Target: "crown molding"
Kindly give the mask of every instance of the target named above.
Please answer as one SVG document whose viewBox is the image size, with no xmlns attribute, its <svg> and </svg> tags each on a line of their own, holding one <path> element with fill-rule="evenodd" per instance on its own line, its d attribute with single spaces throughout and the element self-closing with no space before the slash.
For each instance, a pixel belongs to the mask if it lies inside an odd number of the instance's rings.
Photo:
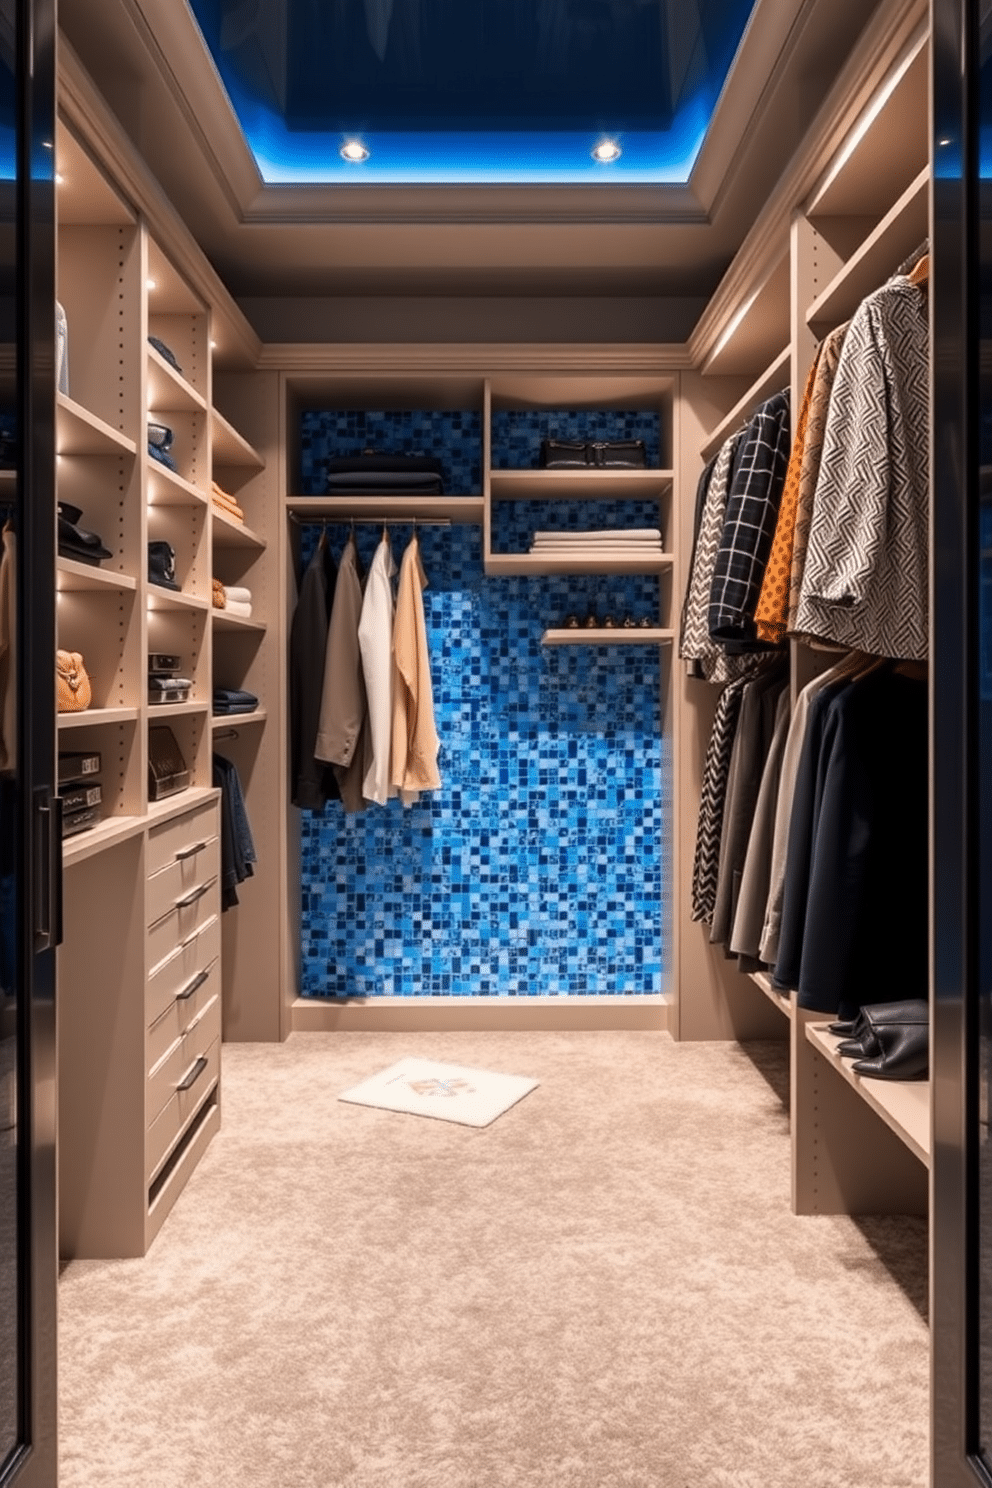
<svg viewBox="0 0 992 1488">
<path fill-rule="evenodd" d="M 268 343 L 262 349 L 258 364 L 260 369 L 281 371 L 291 376 L 436 375 L 441 368 L 446 375 L 485 376 L 546 373 L 557 375 L 651 377 L 674 374 L 690 366 L 684 343 L 646 343 L 617 346 L 590 344 L 376 344 L 350 344 Z"/>
<path fill-rule="evenodd" d="M 927 43 L 929 32 L 928 0 L 886 0 L 873 17 L 827 99 L 803 137 L 800 146 L 725 274 L 687 343 L 692 366 L 699 369 L 712 354 L 743 303 L 766 282 L 789 251 L 790 224 L 794 211 L 810 197 L 828 166 L 840 150 L 874 94 L 890 72 Z"/>
<path fill-rule="evenodd" d="M 198 294 L 210 305 L 224 327 L 224 344 L 237 361 L 256 366 L 262 348 L 259 338 L 139 154 L 131 140 L 95 86 L 70 44 L 61 37 L 58 52 L 58 108 L 60 117 L 81 140 L 114 187 L 136 213 L 145 218 L 151 234 L 164 253 L 180 268 Z"/>
</svg>

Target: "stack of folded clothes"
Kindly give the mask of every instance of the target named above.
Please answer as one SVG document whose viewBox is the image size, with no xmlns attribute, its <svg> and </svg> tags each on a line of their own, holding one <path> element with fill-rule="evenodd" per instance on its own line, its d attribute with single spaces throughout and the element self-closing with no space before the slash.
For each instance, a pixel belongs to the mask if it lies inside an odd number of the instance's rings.
<svg viewBox="0 0 992 1488">
<path fill-rule="evenodd" d="M 238 586 L 226 586 L 218 580 L 214 578 L 212 600 L 214 608 L 223 609 L 228 614 L 248 620 L 252 613 L 252 593 L 250 589 Z"/>
<path fill-rule="evenodd" d="M 244 512 L 235 499 L 220 486 L 216 481 L 212 481 L 211 495 L 214 506 L 225 514 L 240 522 L 244 523 Z"/>
<path fill-rule="evenodd" d="M 213 711 L 215 715 L 220 716 L 253 712 L 257 710 L 259 703 L 258 697 L 249 691 L 244 690 L 215 687 L 213 691 Z"/>
<path fill-rule="evenodd" d="M 596 556 L 641 558 L 660 555 L 662 551 L 662 538 L 660 529 L 643 529 L 622 528 L 616 529 L 582 530 L 566 529 L 534 532 L 529 552 L 548 558 L 572 558 Z"/>
</svg>

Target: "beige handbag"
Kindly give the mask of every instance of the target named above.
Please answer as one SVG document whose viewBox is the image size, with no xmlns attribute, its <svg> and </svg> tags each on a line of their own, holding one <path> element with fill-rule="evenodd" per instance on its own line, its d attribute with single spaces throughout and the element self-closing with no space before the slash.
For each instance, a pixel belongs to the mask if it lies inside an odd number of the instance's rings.
<svg viewBox="0 0 992 1488">
<path fill-rule="evenodd" d="M 74 712 L 86 710 L 90 705 L 92 697 L 91 685 L 81 654 L 57 650 L 57 712 Z"/>
</svg>

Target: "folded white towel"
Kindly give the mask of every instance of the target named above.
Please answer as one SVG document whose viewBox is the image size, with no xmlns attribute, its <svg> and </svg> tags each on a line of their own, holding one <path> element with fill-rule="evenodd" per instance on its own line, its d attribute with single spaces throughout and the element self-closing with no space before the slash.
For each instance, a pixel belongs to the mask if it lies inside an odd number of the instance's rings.
<svg viewBox="0 0 992 1488">
<path fill-rule="evenodd" d="M 225 614 L 247 619 L 251 617 L 252 611 L 252 605 L 249 603 L 233 601 L 228 597 L 227 603 L 222 613 Z"/>
<path fill-rule="evenodd" d="M 250 589 L 243 587 L 225 585 L 225 589 L 228 600 L 233 600 L 238 603 L 246 603 L 250 605 L 252 601 L 252 593 Z"/>
</svg>

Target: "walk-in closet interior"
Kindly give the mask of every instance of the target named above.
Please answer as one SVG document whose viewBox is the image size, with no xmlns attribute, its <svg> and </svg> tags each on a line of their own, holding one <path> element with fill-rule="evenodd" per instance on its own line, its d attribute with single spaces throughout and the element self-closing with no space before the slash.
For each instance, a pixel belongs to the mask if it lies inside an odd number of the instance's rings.
<svg viewBox="0 0 992 1488">
<path fill-rule="evenodd" d="M 930 533 L 933 305 L 956 248 L 941 261 L 933 81 L 950 21 L 920 0 L 480 6 L 494 43 L 590 66 L 590 37 L 662 36 L 668 127 L 691 165 L 652 176 L 634 105 L 616 158 L 417 172 L 413 85 L 391 99 L 382 138 L 361 156 L 363 72 L 351 76 L 335 49 L 360 30 L 368 75 L 413 52 L 441 55 L 447 5 L 414 1 L 307 7 L 286 0 L 60 0 L 54 137 L 59 791 L 62 795 L 62 941 L 57 960 L 58 1247 L 63 1260 L 145 1258 L 227 1118 L 224 1046 L 284 1043 L 293 1033 L 624 1031 L 684 1043 L 774 1041 L 788 1050 L 789 1167 L 782 1199 L 798 1223 L 818 1216 L 931 1216 L 934 1084 L 926 1060 L 935 856 Z M 865 1030 L 862 1007 L 911 1003 L 892 1077 L 887 1028 Z M 942 1488 L 968 1451 L 938 1434 L 929 1481 Z M 960 1344 L 936 1353 L 934 1399 L 950 1388 Z M 360 141 L 343 149 L 329 95 L 344 99 Z M 982 55 L 982 18 L 961 6 L 968 41 Z M 602 83 L 600 135 L 617 101 Z"/>
</svg>

